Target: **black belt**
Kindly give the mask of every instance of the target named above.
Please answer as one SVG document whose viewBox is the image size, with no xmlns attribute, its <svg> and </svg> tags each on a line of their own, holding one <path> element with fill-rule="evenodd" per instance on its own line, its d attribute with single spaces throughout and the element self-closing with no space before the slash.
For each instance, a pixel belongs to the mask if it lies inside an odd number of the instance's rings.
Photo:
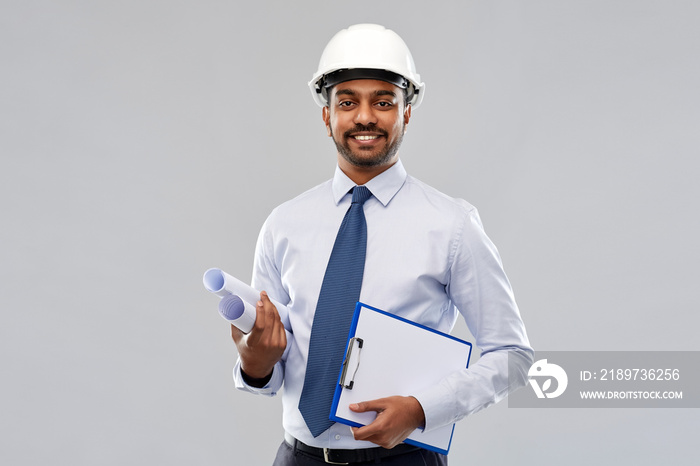
<svg viewBox="0 0 700 466">
<path fill-rule="evenodd" d="M 387 449 L 380 447 L 361 449 L 350 449 L 352 450 L 321 448 L 313 447 L 305 444 L 285 432 L 285 441 L 294 449 L 305 453 L 321 460 L 328 464 L 339 464 L 344 465 L 363 462 L 373 461 L 382 458 L 399 455 L 415 451 L 419 449 L 418 447 L 406 444 L 400 444 L 391 449 Z"/>
</svg>

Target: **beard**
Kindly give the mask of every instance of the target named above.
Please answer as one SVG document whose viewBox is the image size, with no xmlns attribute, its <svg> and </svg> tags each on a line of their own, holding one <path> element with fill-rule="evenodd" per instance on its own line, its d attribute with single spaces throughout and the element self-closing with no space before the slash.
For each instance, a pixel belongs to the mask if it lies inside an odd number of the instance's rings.
<svg viewBox="0 0 700 466">
<path fill-rule="evenodd" d="M 396 154 L 402 142 L 405 126 L 394 141 L 386 145 L 381 149 L 361 149 L 358 154 L 352 150 L 346 142 L 350 135 L 357 132 L 379 132 L 388 142 L 388 132 L 374 125 L 365 125 L 357 124 L 354 128 L 345 132 L 340 140 L 336 136 L 330 127 L 330 132 L 338 152 L 346 161 L 355 166 L 360 167 L 371 167 L 383 165 L 391 161 Z M 376 153 L 371 152 L 376 151 Z"/>
</svg>

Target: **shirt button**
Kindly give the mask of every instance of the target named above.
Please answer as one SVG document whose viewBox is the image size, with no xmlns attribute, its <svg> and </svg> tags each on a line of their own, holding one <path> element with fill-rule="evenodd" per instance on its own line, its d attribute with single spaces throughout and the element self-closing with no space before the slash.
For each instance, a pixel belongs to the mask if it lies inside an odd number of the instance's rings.
<svg viewBox="0 0 700 466">
<path fill-rule="evenodd" d="M 341 438 L 341 436 L 337 434 L 336 433 L 335 438 L 336 440 L 340 440 Z"/>
</svg>

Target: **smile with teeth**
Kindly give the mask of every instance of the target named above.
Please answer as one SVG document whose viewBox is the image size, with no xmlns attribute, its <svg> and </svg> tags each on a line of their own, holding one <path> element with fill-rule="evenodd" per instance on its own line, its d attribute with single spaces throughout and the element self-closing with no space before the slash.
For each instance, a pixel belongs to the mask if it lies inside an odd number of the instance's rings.
<svg viewBox="0 0 700 466">
<path fill-rule="evenodd" d="M 357 135 L 353 137 L 357 140 L 364 141 L 377 139 L 380 136 L 376 135 Z"/>
</svg>

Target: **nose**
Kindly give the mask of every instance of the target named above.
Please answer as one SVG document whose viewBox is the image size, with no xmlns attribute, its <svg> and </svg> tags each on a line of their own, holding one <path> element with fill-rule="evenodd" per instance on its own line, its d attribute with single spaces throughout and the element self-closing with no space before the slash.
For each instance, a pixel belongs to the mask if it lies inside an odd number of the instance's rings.
<svg viewBox="0 0 700 466">
<path fill-rule="evenodd" d="M 373 123 L 376 124 L 377 120 L 374 110 L 370 102 L 360 102 L 357 108 L 357 110 L 354 116 L 353 122 L 357 124 L 368 125 Z"/>
</svg>

